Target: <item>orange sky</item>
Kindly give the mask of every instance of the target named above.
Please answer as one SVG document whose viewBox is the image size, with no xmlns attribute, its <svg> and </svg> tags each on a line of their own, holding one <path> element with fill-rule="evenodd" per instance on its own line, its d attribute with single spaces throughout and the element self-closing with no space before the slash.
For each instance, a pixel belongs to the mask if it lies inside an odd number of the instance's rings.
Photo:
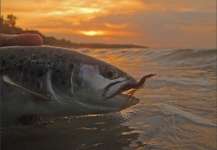
<svg viewBox="0 0 217 150">
<path fill-rule="evenodd" d="M 6 14 L 13 14 L 18 17 L 17 23 L 16 25 L 25 29 L 33 29 L 38 30 L 44 34 L 67 39 L 73 42 L 102 43 L 114 43 L 137 44 L 152 47 L 177 47 L 181 48 L 204 47 L 216 47 L 216 0 L 135 0 L 1 0 L 1 14 L 6 18 Z"/>
</svg>

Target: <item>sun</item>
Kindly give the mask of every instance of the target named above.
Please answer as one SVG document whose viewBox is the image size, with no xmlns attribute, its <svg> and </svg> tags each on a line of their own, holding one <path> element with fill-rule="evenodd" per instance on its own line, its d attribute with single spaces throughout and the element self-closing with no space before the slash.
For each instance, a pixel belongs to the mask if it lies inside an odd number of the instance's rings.
<svg viewBox="0 0 217 150">
<path fill-rule="evenodd" d="M 87 36 L 96 36 L 103 35 L 106 33 L 103 31 L 96 31 L 90 30 L 92 31 L 81 31 L 81 33 Z"/>
</svg>

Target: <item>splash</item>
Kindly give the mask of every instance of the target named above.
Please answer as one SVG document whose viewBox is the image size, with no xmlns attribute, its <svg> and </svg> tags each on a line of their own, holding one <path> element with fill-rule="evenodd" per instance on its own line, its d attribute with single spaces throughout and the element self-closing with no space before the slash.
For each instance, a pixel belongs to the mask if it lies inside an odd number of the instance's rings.
<svg viewBox="0 0 217 150">
<path fill-rule="evenodd" d="M 160 79 L 160 80 L 165 88 L 166 88 L 168 93 L 170 97 L 170 105 L 162 103 L 157 103 L 156 106 L 160 108 L 164 111 L 164 114 L 170 115 L 172 116 L 172 120 L 174 131 L 174 133 L 179 150 L 181 150 L 182 149 L 178 139 L 176 128 L 175 122 L 174 115 L 178 115 L 189 120 L 189 121 L 193 121 L 194 123 L 198 123 L 203 125 L 207 125 L 216 127 L 217 125 L 213 123 L 209 120 L 205 118 L 201 117 L 198 116 L 188 112 L 182 110 L 173 106 L 173 103 L 171 94 L 169 89 L 163 81 L 163 80 Z"/>
<path fill-rule="evenodd" d="M 186 119 L 195 123 L 201 124 L 204 125 L 212 126 L 217 127 L 217 125 L 213 123 L 212 122 L 211 120 L 204 118 L 188 112 L 182 110 L 178 108 L 167 104 L 161 103 L 157 103 L 156 106 L 164 111 L 164 113 L 169 115 L 173 114 L 174 115 L 178 115 Z"/>
<path fill-rule="evenodd" d="M 181 150 L 181 146 L 180 146 L 178 138 L 176 129 L 174 116 L 173 112 L 171 113 L 173 126 L 175 138 L 178 146 L 179 150 Z M 160 79 L 160 80 L 165 88 L 166 88 L 168 93 L 170 97 L 170 101 L 171 105 L 169 106 L 172 106 L 172 97 L 169 89 L 163 81 L 163 80 Z"/>
</svg>

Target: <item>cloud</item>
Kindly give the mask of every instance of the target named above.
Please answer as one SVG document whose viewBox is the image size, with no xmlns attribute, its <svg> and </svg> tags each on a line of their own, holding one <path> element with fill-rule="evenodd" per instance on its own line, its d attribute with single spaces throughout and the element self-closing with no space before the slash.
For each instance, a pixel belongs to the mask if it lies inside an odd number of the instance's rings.
<svg viewBox="0 0 217 150">
<path fill-rule="evenodd" d="M 168 11 L 173 10 L 179 12 L 215 12 L 216 10 L 216 4 L 215 6 L 216 1 L 214 0 L 206 0 L 208 1 L 200 0 L 164 0 L 142 0 L 143 4 L 146 6 L 146 10 L 153 11 Z"/>
<path fill-rule="evenodd" d="M 74 0 L 61 0 L 63 1 L 55 0 L 28 0 L 30 1 L 24 0 L 17 1 L 9 0 L 3 4 L 3 14 L 13 13 L 19 17 L 23 23 L 19 24 L 27 28 L 32 28 L 38 25 L 48 24 L 44 22 L 51 22 L 55 25 L 59 25 L 59 23 L 54 23 L 61 21 L 68 24 L 69 23 L 72 25 L 78 25 L 82 22 L 87 22 L 93 19 L 98 17 L 118 14 L 127 14 L 136 12 L 143 9 L 143 3 L 140 2 L 140 0 L 136 0 L 132 1 L 124 0 L 115 1 L 111 0 L 106 0 L 102 1 L 98 0 L 91 0 L 87 1 L 81 0 L 80 1 Z M 32 18 L 35 19 L 31 22 Z M 23 20 L 27 20 L 28 24 L 27 22 Z M 23 24 L 26 23 L 26 25 Z"/>
<path fill-rule="evenodd" d="M 127 27 L 129 25 L 126 23 L 115 24 L 109 23 L 105 23 L 104 25 L 109 28 L 116 29 L 122 29 Z"/>
<path fill-rule="evenodd" d="M 190 34 L 188 33 L 193 32 L 199 32 L 203 33 L 201 32 L 205 33 L 203 32 L 207 33 L 211 33 L 215 34 L 216 30 L 216 27 L 212 25 L 203 25 L 199 24 L 187 25 L 183 25 L 177 24 L 175 25 L 168 25 L 169 30 L 170 29 L 173 29 L 182 31 L 182 33 Z"/>
</svg>

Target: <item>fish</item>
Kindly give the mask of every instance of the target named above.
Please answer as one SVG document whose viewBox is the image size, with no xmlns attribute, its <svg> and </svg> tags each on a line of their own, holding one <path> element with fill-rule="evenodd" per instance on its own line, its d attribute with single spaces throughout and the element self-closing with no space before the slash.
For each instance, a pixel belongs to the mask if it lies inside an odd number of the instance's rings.
<svg viewBox="0 0 217 150">
<path fill-rule="evenodd" d="M 78 52 L 71 49 L 42 45 L 44 46 L 18 46 L 0 47 L 0 89 L 1 111 L 1 123 L 12 122 L 26 116 L 62 116 L 69 115 L 73 116 L 77 115 L 98 114 L 116 112 L 130 107 L 136 105 L 140 100 L 134 96 L 135 91 L 143 85 L 147 79 L 154 75 L 145 76 L 138 82 L 130 75 L 118 68 L 106 62 Z M 123 92 L 131 91 L 127 94 Z"/>
</svg>

